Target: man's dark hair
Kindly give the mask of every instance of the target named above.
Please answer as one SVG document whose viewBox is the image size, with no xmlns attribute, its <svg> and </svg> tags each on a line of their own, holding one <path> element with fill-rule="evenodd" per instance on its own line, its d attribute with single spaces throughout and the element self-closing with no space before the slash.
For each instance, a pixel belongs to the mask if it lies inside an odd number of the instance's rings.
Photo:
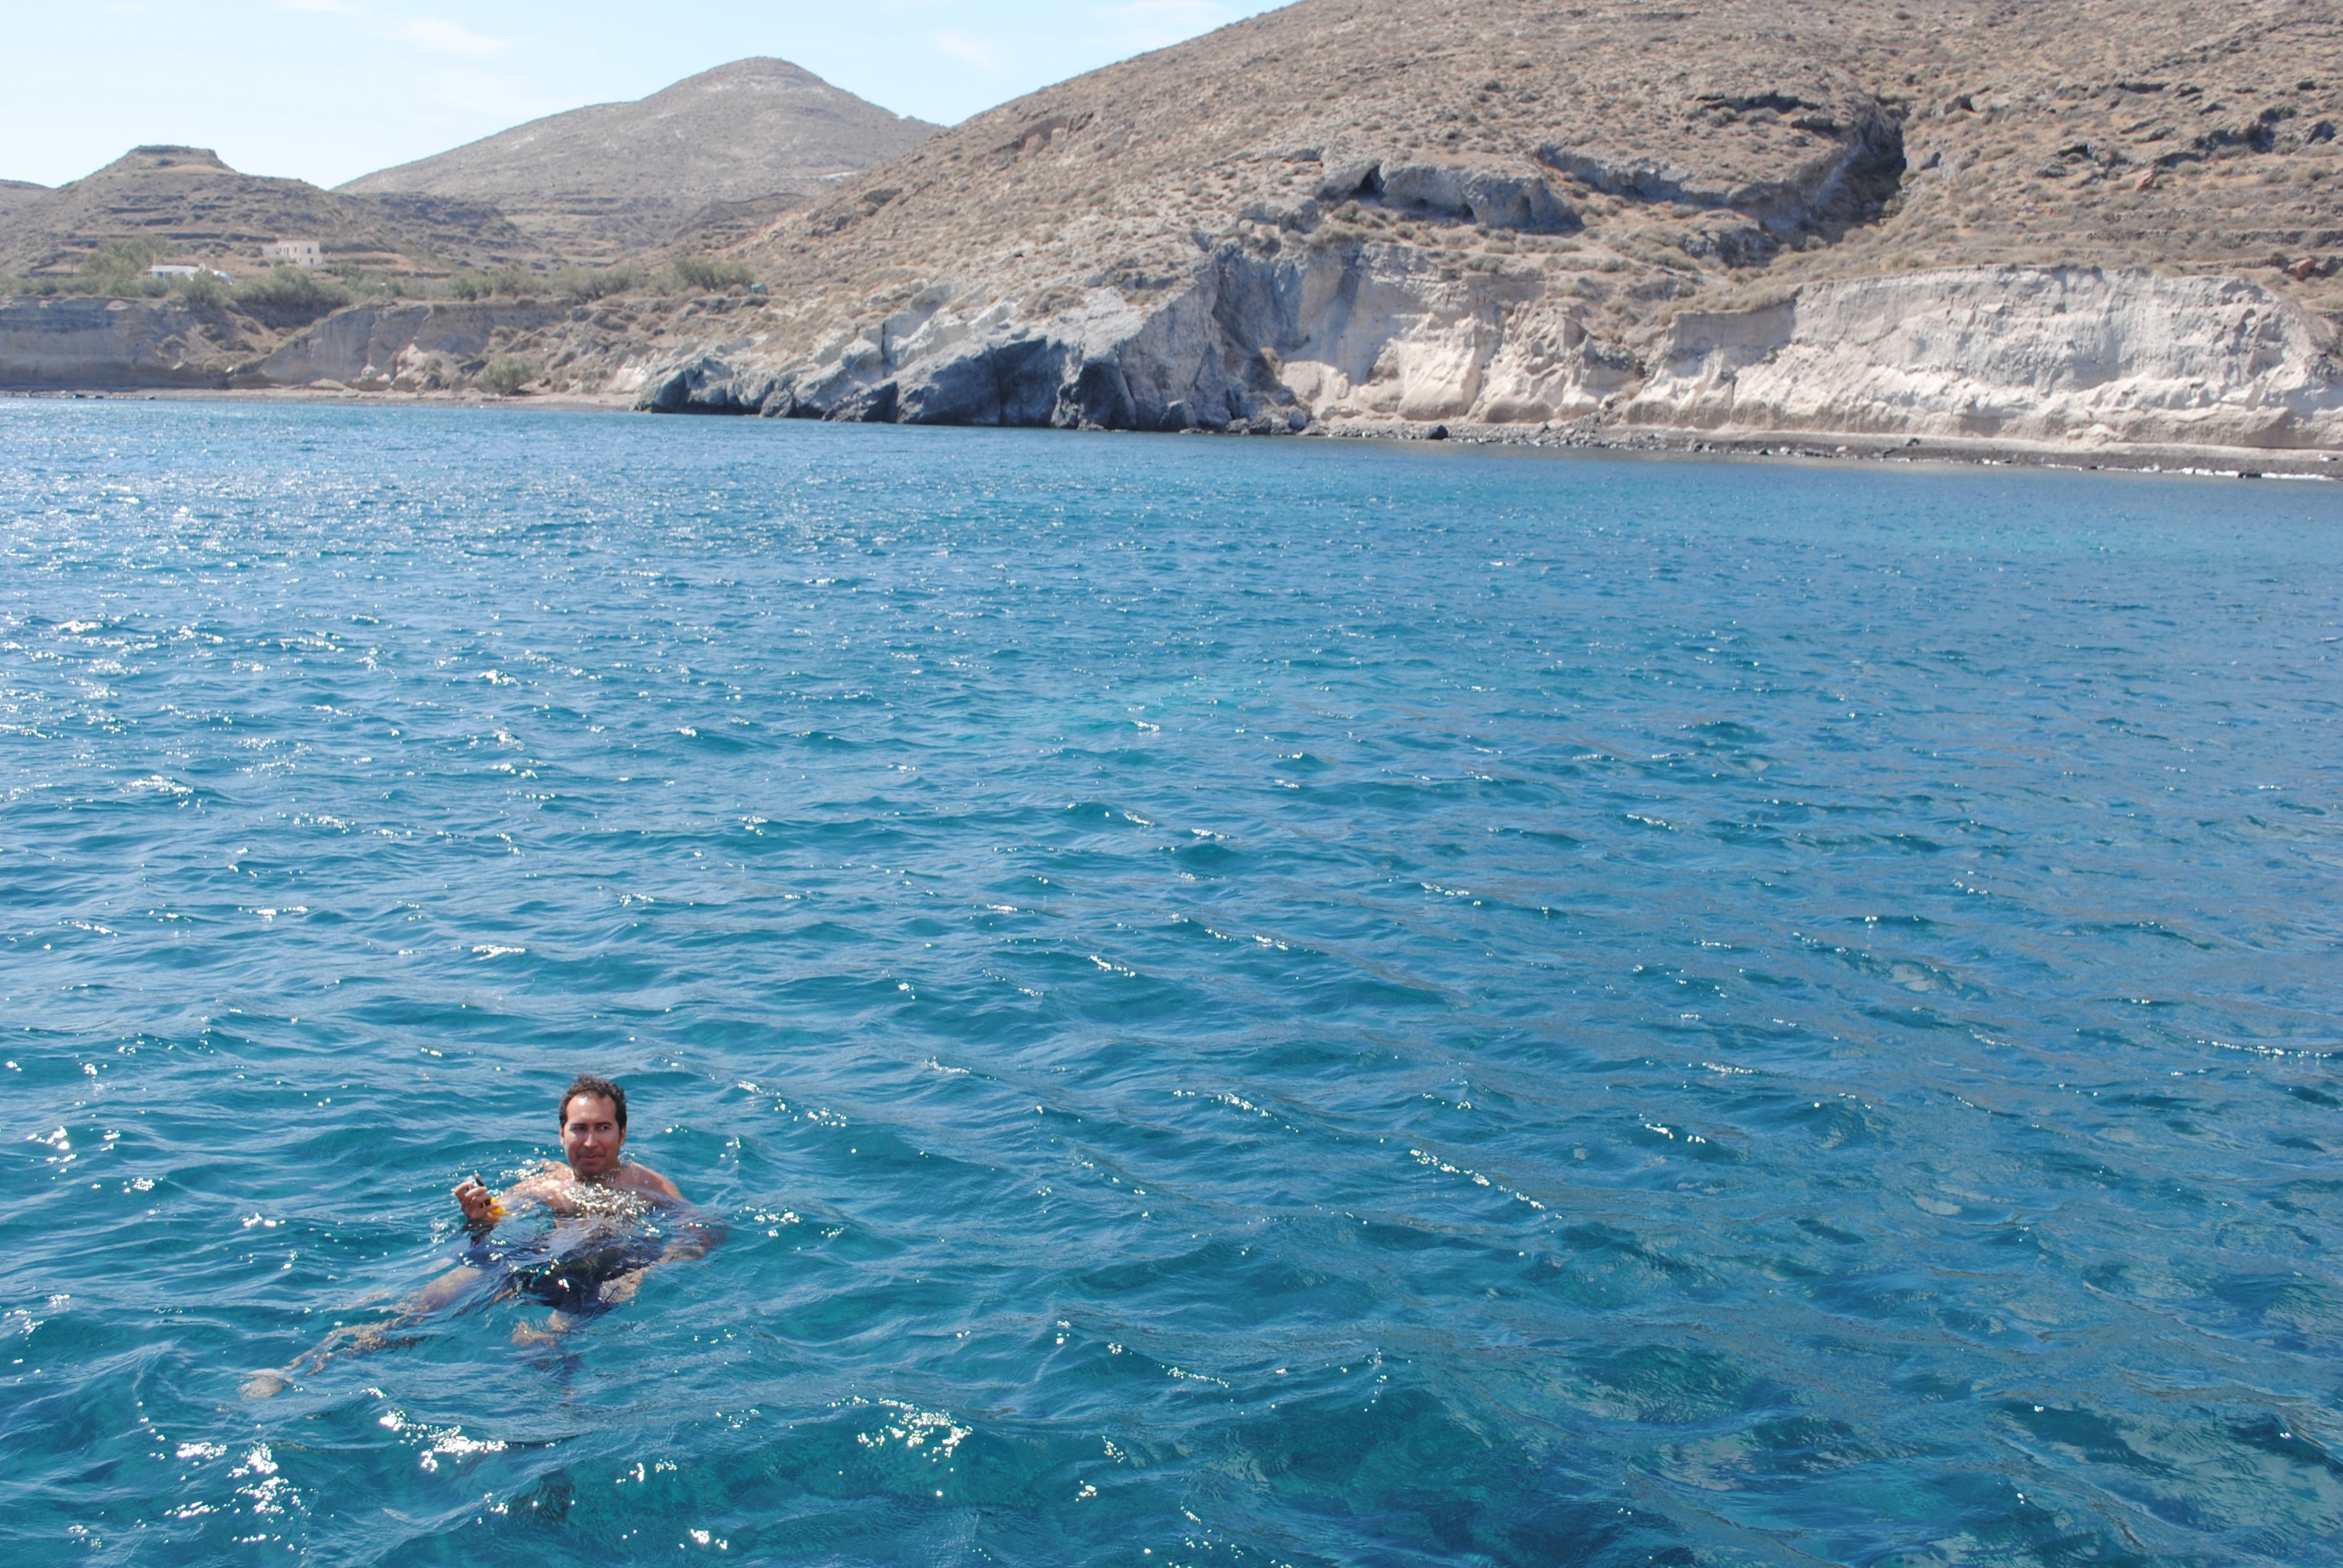
<svg viewBox="0 0 2343 1568">
<path fill-rule="evenodd" d="M 562 1096 L 558 1113 L 558 1125 L 566 1126 L 568 1107 L 574 1099 L 582 1096 L 605 1098 L 610 1101 L 614 1108 L 616 1124 L 623 1131 L 627 1127 L 628 1115 L 625 1091 L 616 1083 L 598 1076 L 581 1073 L 573 1080 Z"/>
</svg>

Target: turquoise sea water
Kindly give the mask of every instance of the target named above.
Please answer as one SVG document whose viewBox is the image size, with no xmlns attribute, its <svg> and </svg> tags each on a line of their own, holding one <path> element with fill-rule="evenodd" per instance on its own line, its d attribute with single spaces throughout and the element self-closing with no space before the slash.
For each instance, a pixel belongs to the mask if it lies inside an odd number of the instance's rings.
<svg viewBox="0 0 2343 1568">
<path fill-rule="evenodd" d="M 509 412 L 25 402 L 0 406 L 0 1473 L 8 1563 L 2325 1563 L 2343 1536 L 2343 1079 L 2337 1074 L 2343 502 L 2329 487 L 2006 472 L 1617 460 L 1317 443 L 896 429 Z M 548 1348 L 512 1342 L 530 1303 L 476 1304 L 254 1402 L 237 1386 L 347 1323 L 378 1322 L 459 1249 L 449 1186 L 553 1153 L 553 1095 L 580 1067 L 618 1075 L 635 1097 L 630 1149 L 724 1221 L 727 1241 Z"/>
</svg>

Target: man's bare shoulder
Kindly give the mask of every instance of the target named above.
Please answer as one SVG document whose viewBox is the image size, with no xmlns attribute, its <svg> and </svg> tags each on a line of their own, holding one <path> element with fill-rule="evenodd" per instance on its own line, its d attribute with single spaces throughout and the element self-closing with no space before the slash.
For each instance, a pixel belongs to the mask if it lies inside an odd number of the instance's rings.
<svg viewBox="0 0 2343 1568">
<path fill-rule="evenodd" d="M 673 1182 L 648 1167 L 636 1163 L 627 1163 L 621 1170 L 613 1184 L 627 1190 L 660 1199 L 682 1201 L 682 1194 Z"/>
<path fill-rule="evenodd" d="M 534 1200 L 541 1202 L 548 1201 L 566 1192 L 575 1185 L 567 1170 L 548 1166 L 526 1176 L 507 1191 L 504 1196 L 508 1199 Z"/>
</svg>

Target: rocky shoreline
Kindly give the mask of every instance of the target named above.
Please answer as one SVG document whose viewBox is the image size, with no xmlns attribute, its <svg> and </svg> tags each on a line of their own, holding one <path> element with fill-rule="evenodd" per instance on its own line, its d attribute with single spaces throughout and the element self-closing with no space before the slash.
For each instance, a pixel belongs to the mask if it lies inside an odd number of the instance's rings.
<svg viewBox="0 0 2343 1568">
<path fill-rule="evenodd" d="M 1704 457 L 2054 468 L 2208 477 L 2334 480 L 2343 477 L 2343 450 L 2289 450 L 2164 443 L 2076 444 L 1951 437 L 1883 437 L 1875 434 L 1803 431 L 1709 431 L 1653 427 L 1627 428 L 1587 423 L 1528 431 L 1511 426 L 1439 425 L 1384 429 L 1365 426 L 1311 433 L 1332 439 L 1421 441 L 1678 457 Z"/>
<path fill-rule="evenodd" d="M 1438 422 L 1356 423 L 1290 431 L 1190 429 L 1177 432 L 1089 431 L 1092 435 L 1179 435 L 1235 439 L 1253 437 L 1415 447 L 1493 447 L 1564 454 L 1643 456 L 1659 458 L 1779 459 L 1809 462 L 1868 461 L 1925 466 L 2030 467 L 2188 477 L 2333 481 L 2343 478 L 2343 450 L 2290 450 L 2166 443 L 2077 444 L 1949 437 L 1883 437 L 1875 434 L 1803 431 L 1717 431 L 1624 427 L 1589 420 L 1542 427 Z M 0 401 L 179 401 L 524 411 L 639 413 L 631 396 L 548 392 L 498 397 L 470 388 L 422 392 L 360 392 L 338 386 L 286 387 L 0 390 Z"/>
<path fill-rule="evenodd" d="M 1412 293 L 1390 277 L 1366 286 L 1379 263 L 1368 247 L 1351 247 L 1322 279 L 1300 262 L 1256 268 L 1241 289 L 1219 265 L 1146 310 L 1107 290 L 1034 320 L 1017 301 L 939 301 L 798 365 L 772 363 L 756 300 L 404 303 L 349 307 L 256 352 L 177 301 L 21 300 L 0 304 L 0 382 L 22 390 L 482 400 L 486 367 L 499 359 L 561 368 L 560 377 L 532 373 L 531 401 L 665 412 L 898 422 L 1423 437 L 1625 450 L 1869 456 L 2237 472 L 2323 474 L 2343 447 L 2343 371 L 2317 322 L 2292 303 L 2245 281 L 2077 269 L 1964 269 L 1811 286 L 1741 311 L 1682 312 L 1643 344 L 1602 341 L 1564 311 L 1486 309 L 1440 278 Z M 703 335 L 716 323 L 729 335 L 711 354 Z"/>
</svg>

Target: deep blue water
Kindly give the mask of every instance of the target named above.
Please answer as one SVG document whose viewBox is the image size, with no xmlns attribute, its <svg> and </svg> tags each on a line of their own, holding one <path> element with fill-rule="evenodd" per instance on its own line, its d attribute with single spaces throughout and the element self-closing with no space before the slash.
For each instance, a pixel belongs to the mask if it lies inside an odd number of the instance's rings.
<svg viewBox="0 0 2343 1568">
<path fill-rule="evenodd" d="M 2338 1073 L 2343 496 L 2326 485 L 1580 458 L 1311 442 L 911 430 L 560 414 L 23 401 L 0 405 L 0 1554 L 11 1563 L 2331 1563 L 2343 1533 L 2343 1076 Z M 450 1184 L 554 1153 L 553 1096 L 581 1067 L 618 1075 L 634 1096 L 630 1149 L 727 1223 L 728 1241 L 548 1349 L 512 1342 L 531 1302 L 474 1305 L 256 1402 L 237 1389 L 343 1324 L 380 1322 L 458 1250 Z"/>
</svg>

